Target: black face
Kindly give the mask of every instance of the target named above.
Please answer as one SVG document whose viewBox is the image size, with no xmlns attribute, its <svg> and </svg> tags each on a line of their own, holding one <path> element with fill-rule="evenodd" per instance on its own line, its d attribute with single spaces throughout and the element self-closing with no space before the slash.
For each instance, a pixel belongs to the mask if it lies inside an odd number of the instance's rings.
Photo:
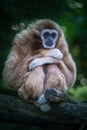
<svg viewBox="0 0 87 130">
<path fill-rule="evenodd" d="M 55 43 L 58 37 L 58 32 L 56 30 L 52 29 L 44 29 L 41 34 L 42 39 L 44 48 L 54 48 L 55 47 Z"/>
</svg>

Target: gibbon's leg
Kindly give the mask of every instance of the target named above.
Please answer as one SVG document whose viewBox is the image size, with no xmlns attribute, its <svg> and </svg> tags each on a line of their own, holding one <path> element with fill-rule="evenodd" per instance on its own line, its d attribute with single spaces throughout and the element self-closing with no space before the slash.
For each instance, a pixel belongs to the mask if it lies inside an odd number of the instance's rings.
<svg viewBox="0 0 87 130">
<path fill-rule="evenodd" d="M 19 91 L 19 95 L 23 97 L 24 97 L 25 100 L 28 100 L 29 98 L 34 99 L 40 96 L 43 91 L 45 76 L 44 72 L 43 71 L 43 67 L 40 67 L 41 65 L 46 64 L 57 63 L 58 61 L 56 58 L 61 59 L 63 55 L 62 54 L 58 49 L 54 49 L 50 51 L 47 51 L 47 53 L 45 53 L 45 55 L 48 55 L 48 57 L 45 57 L 37 58 L 32 61 L 31 62 L 29 65 L 29 70 L 33 70 L 31 71 L 26 73 L 24 77 L 24 82 L 23 80 L 22 87 L 17 91 Z M 49 57 L 51 54 L 52 56 L 53 57 Z M 54 55 L 55 58 L 53 58 Z M 44 51 L 43 53 L 44 54 Z"/>
<path fill-rule="evenodd" d="M 67 90 L 67 87 L 65 77 L 64 75 L 60 70 L 57 65 L 58 64 L 55 64 L 51 65 L 47 65 L 46 67 L 46 71 L 45 69 L 46 73 L 45 82 L 44 87 L 44 91 L 49 88 L 55 88 L 59 90 L 59 91 L 63 91 L 63 92 Z"/>
<path fill-rule="evenodd" d="M 35 100 L 41 95 L 43 91 L 44 83 L 45 75 L 43 71 L 43 67 L 39 67 L 35 68 L 35 69 L 31 71 L 26 73 L 24 77 L 22 86 L 18 89 L 19 96 L 20 96 L 26 100 L 29 100 L 27 101 L 31 100 Z"/>
<path fill-rule="evenodd" d="M 50 56 L 52 52 L 52 56 L 56 57 L 56 58 L 50 57 L 45 57 L 37 58 L 31 61 L 29 65 L 29 70 L 33 70 L 28 72 L 27 72 L 24 77 L 23 84 L 22 82 L 21 88 L 19 88 L 18 92 L 21 97 L 22 97 L 26 100 L 30 99 L 28 98 L 34 99 L 40 96 L 43 90 L 45 75 L 43 71 L 43 67 L 41 67 L 41 65 L 46 64 L 56 63 L 59 61 L 56 59 L 58 56 L 59 59 L 62 58 L 62 53 L 58 50 L 56 49 L 54 49 L 50 51 L 47 51 L 47 54 L 45 52 L 45 55 L 48 55 Z M 34 56 L 33 58 L 35 58 Z M 32 60 L 32 57 L 31 58 Z"/>
<path fill-rule="evenodd" d="M 57 64 L 58 68 L 57 72 L 59 70 L 60 70 L 62 75 L 64 75 L 64 77 L 66 81 L 67 86 L 68 88 L 72 86 L 73 86 L 74 83 L 76 79 L 76 67 L 74 62 L 71 56 L 72 55 L 70 55 L 67 53 L 66 57 L 62 59 L 53 58 L 55 57 L 55 53 L 53 57 L 53 55 L 52 53 L 52 57 L 45 57 L 37 58 L 32 61 L 31 61 L 29 65 L 30 69 L 33 69 L 38 66 L 43 65 L 47 63 L 48 64 Z M 49 51 L 48 55 L 50 53 L 53 51 L 51 49 L 51 52 Z"/>
<path fill-rule="evenodd" d="M 43 92 L 38 99 L 36 105 L 37 103 L 37 105 L 42 111 L 46 111 L 45 112 L 50 110 L 51 108 L 48 102 L 45 97 L 44 93 L 45 93 L 47 89 L 52 89 L 52 88 L 56 90 L 57 91 L 58 89 L 58 92 L 65 92 L 67 89 L 65 78 L 61 71 L 59 69 L 57 65 L 55 64 L 51 65 L 46 65 L 44 68 L 44 72 L 46 72 L 44 86 L 44 91 Z"/>
</svg>

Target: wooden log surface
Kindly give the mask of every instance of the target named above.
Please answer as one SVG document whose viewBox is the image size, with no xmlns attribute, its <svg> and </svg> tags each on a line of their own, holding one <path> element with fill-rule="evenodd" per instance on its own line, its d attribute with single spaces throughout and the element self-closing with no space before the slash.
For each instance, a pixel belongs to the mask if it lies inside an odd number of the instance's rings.
<svg viewBox="0 0 87 130">
<path fill-rule="evenodd" d="M 37 107 L 34 104 L 30 103 L 24 101 L 18 97 L 7 95 L 0 95 L 0 121 L 3 122 L 9 122 L 18 123 L 29 124 L 39 126 L 58 126 L 59 124 L 63 125 L 64 124 L 72 125 L 73 124 L 87 124 L 87 104 L 85 103 L 75 103 L 66 102 L 54 103 L 50 103 L 51 107 L 51 108 L 48 112 L 44 112 L 42 111 Z"/>
</svg>

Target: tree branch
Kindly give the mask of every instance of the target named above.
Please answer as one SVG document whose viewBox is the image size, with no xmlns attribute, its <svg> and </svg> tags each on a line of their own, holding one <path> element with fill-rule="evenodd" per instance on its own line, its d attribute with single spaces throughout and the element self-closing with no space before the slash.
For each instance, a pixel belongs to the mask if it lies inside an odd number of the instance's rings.
<svg viewBox="0 0 87 130">
<path fill-rule="evenodd" d="M 87 105 L 83 103 L 78 104 L 74 104 L 70 103 L 62 102 L 58 104 L 51 104 L 51 110 L 47 112 L 43 112 L 33 104 L 32 103 L 28 103 L 24 101 L 17 97 L 8 95 L 0 95 L 0 121 L 9 122 L 22 123 L 34 125 L 39 126 L 54 126 L 54 125 L 58 126 L 60 124 L 64 125 L 63 124 L 65 123 L 69 125 L 70 124 L 87 124 Z"/>
</svg>

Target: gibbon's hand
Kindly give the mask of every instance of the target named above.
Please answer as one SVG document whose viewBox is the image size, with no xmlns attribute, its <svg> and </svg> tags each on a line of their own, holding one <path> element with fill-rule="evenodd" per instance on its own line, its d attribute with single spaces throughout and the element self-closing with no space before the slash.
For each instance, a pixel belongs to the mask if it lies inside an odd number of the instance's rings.
<svg viewBox="0 0 87 130">
<path fill-rule="evenodd" d="M 63 55 L 60 51 L 59 49 L 52 49 L 48 51 L 47 52 L 46 54 L 48 57 L 37 58 L 31 61 L 29 65 L 29 70 L 31 70 L 35 68 L 36 67 L 46 64 L 50 64 L 57 63 L 57 59 L 58 60 L 62 59 Z"/>
<path fill-rule="evenodd" d="M 46 55 L 49 56 L 53 57 L 59 60 L 63 58 L 63 55 L 59 49 L 52 49 L 48 51 L 47 51 Z"/>
</svg>

